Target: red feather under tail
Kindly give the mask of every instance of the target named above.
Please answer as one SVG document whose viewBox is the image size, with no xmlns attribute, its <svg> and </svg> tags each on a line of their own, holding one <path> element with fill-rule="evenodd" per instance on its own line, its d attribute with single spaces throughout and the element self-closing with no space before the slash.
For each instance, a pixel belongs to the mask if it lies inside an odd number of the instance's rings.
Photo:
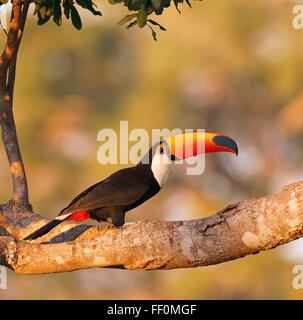
<svg viewBox="0 0 303 320">
<path fill-rule="evenodd" d="M 81 221 L 82 221 L 86 220 L 90 218 L 90 214 L 86 211 L 80 211 L 76 212 L 67 218 L 66 220 Z"/>
</svg>

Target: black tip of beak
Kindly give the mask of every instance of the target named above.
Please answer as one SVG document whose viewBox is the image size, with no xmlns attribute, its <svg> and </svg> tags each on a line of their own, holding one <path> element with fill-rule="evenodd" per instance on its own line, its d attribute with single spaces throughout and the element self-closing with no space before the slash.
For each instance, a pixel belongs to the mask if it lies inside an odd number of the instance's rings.
<svg viewBox="0 0 303 320">
<path fill-rule="evenodd" d="M 223 136 L 220 135 L 216 136 L 212 139 L 213 141 L 216 145 L 228 148 L 234 151 L 237 156 L 238 154 L 238 149 L 237 145 L 234 140 L 226 136 Z"/>
</svg>

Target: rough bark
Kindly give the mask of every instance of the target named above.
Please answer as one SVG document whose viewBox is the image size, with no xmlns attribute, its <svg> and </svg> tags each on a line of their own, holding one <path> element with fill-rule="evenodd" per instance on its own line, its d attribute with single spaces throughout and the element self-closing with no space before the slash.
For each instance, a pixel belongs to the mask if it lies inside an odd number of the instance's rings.
<svg viewBox="0 0 303 320">
<path fill-rule="evenodd" d="M 13 183 L 13 193 L 10 205 L 16 209 L 21 207 L 22 209 L 26 208 L 30 210 L 27 181 L 17 137 L 16 128 L 13 115 L 13 97 L 15 78 L 17 55 L 22 37 L 30 1 L 13 0 L 12 3 L 12 9 L 11 18 L 7 35 L 6 43 L 2 54 L 0 58 L 0 122 L 2 134 L 2 139 L 8 160 Z"/>
<path fill-rule="evenodd" d="M 58 226 L 48 234 L 33 241 L 26 241 L 20 240 L 47 221 L 39 216 L 29 212 L 18 213 L 14 217 L 4 209 L 0 215 L 0 263 L 9 267 L 18 273 L 27 274 L 37 274 L 70 271 L 80 269 L 96 267 L 109 267 L 124 268 L 134 270 L 146 270 L 184 268 L 210 265 L 232 260 L 272 248 L 303 236 L 303 217 L 302 213 L 303 199 L 303 181 L 284 187 L 280 193 L 256 199 L 246 200 L 227 207 L 218 213 L 203 219 L 187 221 L 144 221 L 120 228 L 96 227 L 66 222 Z"/>
</svg>

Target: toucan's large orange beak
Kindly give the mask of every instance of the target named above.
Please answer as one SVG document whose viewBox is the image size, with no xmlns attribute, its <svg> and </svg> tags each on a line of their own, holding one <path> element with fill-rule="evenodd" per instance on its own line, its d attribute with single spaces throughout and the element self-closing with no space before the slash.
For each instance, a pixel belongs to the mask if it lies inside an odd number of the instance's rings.
<svg viewBox="0 0 303 320">
<path fill-rule="evenodd" d="M 165 141 L 168 145 L 170 150 L 172 160 L 179 160 L 198 155 L 203 153 L 214 152 L 231 152 L 237 155 L 238 153 L 238 149 L 237 145 L 234 140 L 227 136 L 223 134 L 213 132 L 203 131 L 196 131 L 192 132 L 187 132 L 179 134 L 166 138 Z"/>
</svg>

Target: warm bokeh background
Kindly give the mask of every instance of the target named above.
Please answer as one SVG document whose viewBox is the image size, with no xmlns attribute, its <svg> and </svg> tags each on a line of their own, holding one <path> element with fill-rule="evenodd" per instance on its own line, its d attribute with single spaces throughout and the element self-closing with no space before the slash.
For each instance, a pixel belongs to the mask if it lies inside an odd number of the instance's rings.
<svg viewBox="0 0 303 320">
<path fill-rule="evenodd" d="M 193 10 L 181 5 L 182 16 L 172 7 L 156 19 L 169 30 L 158 34 L 158 42 L 154 42 L 149 29 L 143 30 L 135 28 L 129 31 L 115 24 L 128 11 L 122 6 L 111 6 L 103 1 L 99 5 L 104 17 L 92 17 L 87 13 L 80 33 L 64 19 L 62 28 L 51 22 L 41 27 L 36 25 L 36 19 L 29 19 L 18 59 L 15 99 L 15 114 L 20 143 L 29 181 L 31 202 L 36 212 L 51 219 L 79 192 L 122 166 L 117 165 L 103 166 L 97 162 L 97 151 L 101 144 L 97 140 L 97 132 L 103 128 L 119 129 L 119 120 L 129 120 L 129 129 L 144 128 L 150 133 L 153 128 L 202 128 L 225 133 L 235 138 L 239 145 L 240 153 L 238 159 L 230 154 L 207 154 L 206 171 L 202 176 L 185 176 L 184 166 L 173 169 L 165 188 L 159 195 L 127 215 L 128 220 L 160 218 L 170 220 L 189 219 L 208 216 L 229 203 L 239 200 L 277 192 L 286 184 L 303 178 L 303 71 L 303 32 L 292 28 L 292 9 L 295 4 L 288 1 L 234 0 L 224 1 L 213 0 L 193 3 Z M 0 290 L 0 299 L 236 299 L 303 299 L 303 290 L 292 289 L 293 268 L 297 264 L 303 264 L 303 242 L 298 240 L 288 245 L 221 265 L 183 270 L 140 272 L 105 269 L 93 269 L 53 275 L 21 276 L 8 271 L 8 290 Z M 4 151 L 0 146 L 0 202 L 6 202 L 11 192 L 11 183 Z M 0 33 L 2 44 L 5 35 Z"/>
</svg>

